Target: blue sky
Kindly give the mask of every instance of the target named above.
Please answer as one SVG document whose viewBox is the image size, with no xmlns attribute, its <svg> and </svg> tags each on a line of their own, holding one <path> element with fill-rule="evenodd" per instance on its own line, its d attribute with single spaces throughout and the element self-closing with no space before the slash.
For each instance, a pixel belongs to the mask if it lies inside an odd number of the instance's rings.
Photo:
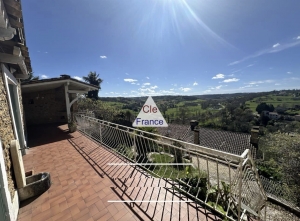
<svg viewBox="0 0 300 221">
<path fill-rule="evenodd" d="M 44 78 L 57 77 L 62 74 L 67 74 L 78 79 L 92 71 L 96 71 L 104 81 L 99 96 L 123 96 L 188 95 L 263 91 L 300 88 L 300 0 L 294 0 L 176 0 L 56 0 L 29 0 L 22 2 L 26 39 L 30 54 L 34 75 Z"/>
</svg>

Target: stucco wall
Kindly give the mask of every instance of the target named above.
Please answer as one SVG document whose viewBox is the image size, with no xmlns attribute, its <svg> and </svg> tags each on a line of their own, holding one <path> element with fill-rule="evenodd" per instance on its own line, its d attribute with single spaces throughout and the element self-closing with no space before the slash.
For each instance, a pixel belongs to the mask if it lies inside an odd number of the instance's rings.
<svg viewBox="0 0 300 221">
<path fill-rule="evenodd" d="M 43 91 L 27 93 L 22 93 L 23 101 L 22 99 L 25 116 L 26 124 L 27 126 L 40 124 L 55 123 L 66 123 L 67 121 L 66 105 L 65 100 L 64 87 L 59 87 L 59 88 Z"/>
<path fill-rule="evenodd" d="M 2 142 L 3 146 L 3 152 L 6 169 L 9 188 L 9 190 L 11 195 L 11 199 L 15 198 L 14 197 L 15 189 L 15 184 L 13 178 L 13 171 L 12 166 L 9 149 L 10 147 L 11 140 L 14 140 L 15 138 L 13 130 L 12 121 L 9 109 L 9 105 L 8 101 L 6 87 L 5 89 L 3 74 L 0 74 L 0 138 Z"/>
</svg>

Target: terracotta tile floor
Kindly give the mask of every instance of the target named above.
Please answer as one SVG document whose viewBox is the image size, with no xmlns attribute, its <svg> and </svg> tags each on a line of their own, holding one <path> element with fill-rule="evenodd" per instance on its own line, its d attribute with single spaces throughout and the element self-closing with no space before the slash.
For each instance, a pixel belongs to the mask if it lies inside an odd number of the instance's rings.
<svg viewBox="0 0 300 221">
<path fill-rule="evenodd" d="M 52 186 L 42 195 L 34 199 L 30 199 L 21 203 L 20 207 L 18 221 L 30 220 L 33 221 L 59 220 L 94 221 L 99 220 L 107 221 L 129 220 L 127 221 L 142 220 L 220 220 L 194 203 L 182 202 L 188 200 L 181 197 L 170 188 L 170 185 L 161 180 L 151 177 L 139 169 L 129 166 L 116 166 L 106 165 L 110 163 L 126 162 L 122 158 L 116 155 L 105 148 L 100 146 L 79 132 L 69 134 L 66 125 L 60 126 L 49 125 L 44 126 L 29 128 L 29 144 L 31 148 L 23 158 L 26 171 L 33 170 L 35 174 L 43 171 L 51 173 Z M 151 201 L 149 202 L 109 202 L 112 201 L 134 201 Z M 162 202 L 160 201 L 181 201 L 179 202 Z"/>
</svg>

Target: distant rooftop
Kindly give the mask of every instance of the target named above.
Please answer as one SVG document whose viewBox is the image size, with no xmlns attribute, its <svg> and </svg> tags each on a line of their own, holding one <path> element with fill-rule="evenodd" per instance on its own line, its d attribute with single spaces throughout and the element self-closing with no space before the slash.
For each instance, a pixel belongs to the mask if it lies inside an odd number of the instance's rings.
<svg viewBox="0 0 300 221">
<path fill-rule="evenodd" d="M 80 81 L 76 79 L 72 78 L 68 75 L 61 75 L 61 77 L 53 78 L 44 79 L 38 80 L 33 80 L 25 82 L 22 82 L 22 86 L 23 85 L 40 84 L 48 82 L 51 82 L 64 81 L 68 80 L 82 84 L 86 84 L 85 85 L 94 87 L 95 89 L 99 89 L 100 87 L 93 85 L 90 84 L 85 82 Z"/>
<path fill-rule="evenodd" d="M 254 157 L 256 154 L 256 150 L 252 144 L 251 146 L 250 139 L 251 135 L 246 133 L 241 133 L 226 131 L 217 130 L 205 128 L 199 128 L 199 136 L 200 146 L 204 146 L 210 148 L 219 150 L 234 154 L 241 155 L 246 149 L 250 149 L 253 153 Z M 163 128 L 161 127 L 157 128 L 159 134 L 170 137 L 170 138 L 182 140 L 186 142 L 193 143 L 194 141 L 194 132 L 190 130 L 190 126 L 186 125 L 173 124 L 169 124 L 169 128 Z"/>
<path fill-rule="evenodd" d="M 69 75 L 61 75 L 61 77 L 57 78 L 53 78 L 38 80 L 34 80 L 23 82 L 21 84 L 22 89 L 22 93 L 28 93 L 36 91 L 54 89 L 62 86 L 67 83 L 68 85 L 69 83 L 69 88 L 70 90 L 81 91 L 98 90 L 100 89 L 100 87 L 87 83 L 71 78 Z"/>
</svg>

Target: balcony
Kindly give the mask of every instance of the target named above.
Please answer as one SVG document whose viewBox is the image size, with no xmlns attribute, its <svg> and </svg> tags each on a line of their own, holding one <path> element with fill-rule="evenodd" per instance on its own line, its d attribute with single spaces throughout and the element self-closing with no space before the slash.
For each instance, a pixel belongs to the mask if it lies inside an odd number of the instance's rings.
<svg viewBox="0 0 300 221">
<path fill-rule="evenodd" d="M 240 156 L 219 151 L 122 126 L 81 115 L 76 116 L 79 131 L 69 134 L 66 125 L 61 126 L 35 127 L 30 132 L 34 140 L 28 140 L 31 148 L 24 157 L 25 169 L 37 172 L 46 171 L 50 172 L 53 182 L 51 188 L 45 193 L 37 198 L 22 202 L 18 220 L 147 220 L 218 220 L 226 217 L 230 220 L 263 219 L 266 196 L 262 188 L 249 151 L 246 151 Z"/>
</svg>

